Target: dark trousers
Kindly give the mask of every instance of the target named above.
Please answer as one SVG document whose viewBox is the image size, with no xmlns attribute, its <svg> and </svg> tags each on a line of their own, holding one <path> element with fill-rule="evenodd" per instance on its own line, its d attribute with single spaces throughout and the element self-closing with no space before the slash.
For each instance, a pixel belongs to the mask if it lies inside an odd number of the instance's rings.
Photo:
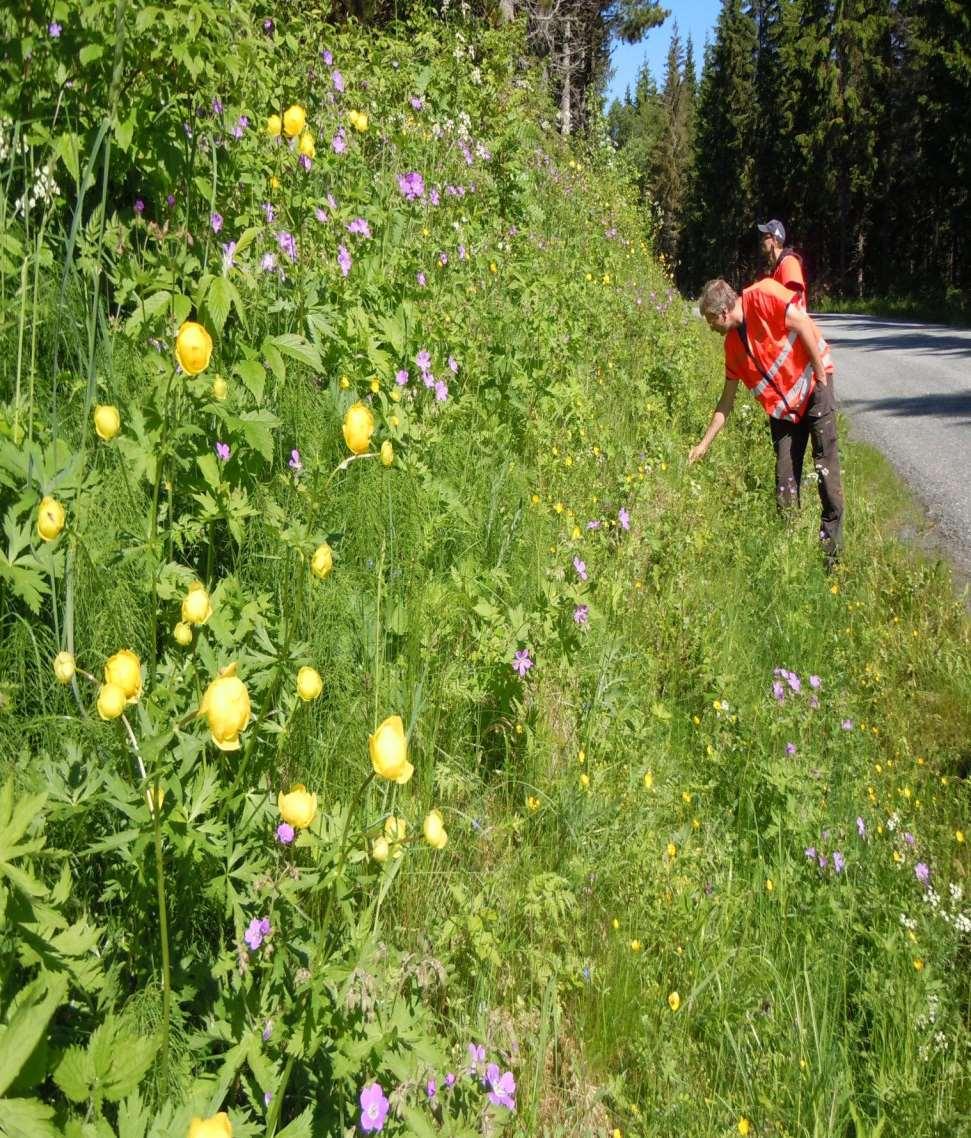
<svg viewBox="0 0 971 1138">
<path fill-rule="evenodd" d="M 776 486 L 777 504 L 781 513 L 799 506 L 804 456 L 808 441 L 812 440 L 812 452 L 822 510 L 820 540 L 828 557 L 834 558 L 842 545 L 842 524 L 844 501 L 838 452 L 833 377 L 829 376 L 827 387 L 817 384 L 806 411 L 799 423 L 770 419 L 770 429 L 776 456 Z"/>
</svg>

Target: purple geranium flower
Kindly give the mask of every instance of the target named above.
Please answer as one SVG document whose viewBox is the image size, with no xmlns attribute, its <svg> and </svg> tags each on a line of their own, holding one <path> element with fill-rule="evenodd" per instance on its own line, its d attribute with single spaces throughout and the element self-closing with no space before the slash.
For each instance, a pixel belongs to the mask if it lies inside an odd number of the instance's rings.
<svg viewBox="0 0 971 1138">
<path fill-rule="evenodd" d="M 835 873 L 840 874 L 845 866 L 845 859 L 841 851 L 834 851 L 833 856 L 833 866 Z"/>
<path fill-rule="evenodd" d="M 404 369 L 399 369 L 395 375 L 395 381 L 398 386 L 406 386 L 409 381 L 409 375 L 408 371 Z"/>
<path fill-rule="evenodd" d="M 262 1031 L 262 1040 L 265 1042 L 271 1038 L 273 1030 L 273 1020 L 267 1020 Z"/>
<path fill-rule="evenodd" d="M 169 193 L 166 197 L 166 203 L 170 208 L 174 206 L 176 201 L 175 194 Z"/>
<path fill-rule="evenodd" d="M 305 172 L 309 172 L 312 167 L 312 159 L 307 155 L 301 154 L 298 159 L 298 163 Z"/>
<path fill-rule="evenodd" d="M 340 93 L 344 92 L 345 88 L 344 78 L 339 70 L 335 69 L 331 76 L 334 89 Z"/>
<path fill-rule="evenodd" d="M 276 830 L 276 837 L 279 842 L 284 845 L 288 845 L 292 843 L 295 836 L 295 832 L 293 826 L 287 823 L 281 823 Z"/>
<path fill-rule="evenodd" d="M 526 673 L 534 666 L 534 662 L 531 658 L 527 649 L 523 649 L 516 653 L 512 665 L 513 669 L 518 673 L 521 679 L 525 678 Z"/>
<path fill-rule="evenodd" d="M 257 951 L 261 946 L 264 940 L 271 933 L 271 926 L 268 918 L 253 918 L 244 934 L 244 940 L 252 951 Z"/>
<path fill-rule="evenodd" d="M 347 147 L 345 131 L 342 126 L 332 138 L 331 147 L 336 154 L 342 154 L 346 152 Z"/>
<path fill-rule="evenodd" d="M 453 374 L 457 374 L 459 370 L 459 365 L 457 361 L 454 357 L 450 355 L 447 360 L 447 364 L 449 368 L 453 373 Z"/>
<path fill-rule="evenodd" d="M 580 605 L 575 608 L 573 615 L 574 622 L 578 625 L 583 626 L 587 625 L 589 617 L 589 609 L 587 605 Z"/>
<path fill-rule="evenodd" d="M 429 1099 L 433 1099 L 437 1092 L 437 1085 L 435 1080 L 430 1078 L 426 1084 L 426 1094 Z"/>
<path fill-rule="evenodd" d="M 859 815 L 856 819 L 856 827 L 860 838 L 865 840 L 866 834 L 866 827 L 864 819 Z"/>
<path fill-rule="evenodd" d="M 600 520 L 596 519 L 590 519 L 586 524 L 586 529 L 590 531 L 595 531 L 599 529 L 601 525 Z"/>
<path fill-rule="evenodd" d="M 587 582 L 588 575 L 585 563 L 577 556 L 575 556 L 572 563 L 575 570 L 580 581 Z"/>
<path fill-rule="evenodd" d="M 488 1087 L 488 1097 L 493 1106 L 501 1106 L 509 1110 L 515 1110 L 515 1102 L 512 1096 L 515 1094 L 516 1086 L 515 1080 L 511 1070 L 500 1074 L 500 1068 L 495 1063 L 490 1063 L 487 1068 L 486 1075 L 486 1083 Z"/>
<path fill-rule="evenodd" d="M 234 265 L 235 261 L 236 241 L 231 241 L 222 245 L 223 259 L 223 264 L 224 270 L 230 270 Z"/>
<path fill-rule="evenodd" d="M 48 35 L 52 38 L 56 39 L 60 37 L 62 32 L 62 24 L 55 22 L 51 22 L 48 26 Z"/>
<path fill-rule="evenodd" d="M 364 1087 L 361 1092 L 359 1098 L 361 1109 L 361 1129 L 366 1132 L 376 1132 L 382 1129 L 389 1110 L 389 1102 L 378 1083 L 371 1083 Z"/>
<path fill-rule="evenodd" d="M 412 171 L 398 176 L 397 179 L 399 190 L 408 201 L 419 200 L 425 193 L 425 183 L 422 174 L 417 171 Z"/>
<path fill-rule="evenodd" d="M 221 115 L 223 112 L 223 105 L 221 101 L 218 97 L 213 97 L 211 104 L 212 111 L 214 115 Z"/>
<path fill-rule="evenodd" d="M 352 266 L 352 258 L 347 248 L 342 244 L 339 248 L 337 259 L 339 267 L 343 277 L 347 277 Z"/>
<path fill-rule="evenodd" d="M 290 458 L 288 464 L 290 468 L 296 472 L 300 472 L 303 468 L 300 453 L 297 448 L 292 449 Z"/>
<path fill-rule="evenodd" d="M 804 853 L 806 858 L 811 861 L 815 861 L 817 855 L 817 851 L 815 847 L 811 846 L 805 848 Z"/>
<path fill-rule="evenodd" d="M 471 1067 L 471 1073 L 475 1073 L 477 1066 L 485 1061 L 485 1050 L 484 1045 L 478 1045 L 471 1041 L 467 1048 L 470 1059 Z"/>
<path fill-rule="evenodd" d="M 822 683 L 821 678 L 817 675 L 810 675 L 809 680 L 810 687 L 817 690 L 821 687 Z"/>
<path fill-rule="evenodd" d="M 419 270 L 416 275 L 417 284 L 421 287 L 425 287 L 427 281 L 425 273 Z"/>
<path fill-rule="evenodd" d="M 324 64 L 329 67 L 333 62 L 333 57 L 332 52 L 328 49 L 323 49 L 321 54 Z"/>
<path fill-rule="evenodd" d="M 925 887 L 929 884 L 930 872 L 929 866 L 923 862 L 918 862 L 915 867 L 915 875 L 918 881 Z"/>
<path fill-rule="evenodd" d="M 423 371 L 428 371 L 431 367 L 431 357 L 429 351 L 425 348 L 420 349 L 415 358 L 416 366 Z"/>
<path fill-rule="evenodd" d="M 145 206 L 144 201 L 140 198 L 136 198 L 133 208 L 135 213 L 140 216 L 144 212 Z"/>
<path fill-rule="evenodd" d="M 621 528 L 627 532 L 630 528 L 630 516 L 626 508 L 621 507 L 618 513 L 618 521 Z"/>
<path fill-rule="evenodd" d="M 789 756 L 795 756 L 797 749 L 795 744 L 791 742 L 787 742 L 786 747 L 786 754 Z"/>
<path fill-rule="evenodd" d="M 434 388 L 436 401 L 443 402 L 447 400 L 448 396 L 448 388 L 446 383 L 441 380 L 435 381 Z"/>
<path fill-rule="evenodd" d="M 297 261 L 297 246 L 294 236 L 286 230 L 277 232 L 276 237 L 279 248 L 288 258 L 292 262 Z"/>
<path fill-rule="evenodd" d="M 358 217 L 352 220 L 346 227 L 349 233 L 360 235 L 369 239 L 372 235 L 369 223 L 363 218 Z"/>
<path fill-rule="evenodd" d="M 413 95 L 410 99 L 410 106 L 416 111 L 422 110 L 424 105 L 422 98 Z"/>
<path fill-rule="evenodd" d="M 267 272 L 271 272 L 277 270 L 277 255 L 271 252 L 263 253 L 260 264 L 261 270 Z"/>
<path fill-rule="evenodd" d="M 448 1072 L 445 1076 L 444 1082 L 447 1087 L 453 1086 L 456 1081 L 456 1077 L 454 1073 Z"/>
<path fill-rule="evenodd" d="M 773 682 L 772 689 L 772 694 L 777 701 L 782 702 L 785 700 L 785 688 L 782 682 L 778 680 Z"/>
<path fill-rule="evenodd" d="M 268 223 L 272 223 L 275 217 L 275 208 L 271 202 L 265 202 L 261 204 L 261 209 L 264 214 L 265 218 Z"/>
<path fill-rule="evenodd" d="M 217 456 L 220 461 L 225 462 L 229 460 L 231 452 L 229 445 L 218 440 L 215 445 L 215 451 Z"/>
<path fill-rule="evenodd" d="M 223 224 L 223 218 L 218 212 L 212 211 L 210 218 L 211 227 L 214 233 L 218 234 L 222 228 Z"/>
<path fill-rule="evenodd" d="M 841 728 L 845 731 L 851 731 L 853 728 L 853 721 L 850 719 L 844 719 L 841 724 Z"/>
<path fill-rule="evenodd" d="M 249 124 L 248 116 L 244 115 L 240 115 L 237 120 L 231 131 L 232 137 L 237 140 L 241 139 Z"/>
</svg>

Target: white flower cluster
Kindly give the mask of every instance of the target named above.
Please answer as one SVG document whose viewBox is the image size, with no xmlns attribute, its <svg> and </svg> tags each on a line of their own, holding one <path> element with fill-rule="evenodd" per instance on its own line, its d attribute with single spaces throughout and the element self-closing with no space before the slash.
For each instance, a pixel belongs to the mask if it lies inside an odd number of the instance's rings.
<svg viewBox="0 0 971 1138">
<path fill-rule="evenodd" d="M 43 166 L 35 168 L 33 176 L 33 185 L 24 194 L 17 198 L 14 204 L 15 217 L 32 209 L 39 203 L 45 204 L 60 192 L 60 188 L 53 176 L 51 166 L 46 162 Z"/>
<path fill-rule="evenodd" d="M 958 933 L 965 934 L 971 932 L 971 914 L 961 910 L 960 905 L 963 898 L 963 890 L 961 886 L 952 882 L 948 887 L 950 901 L 949 905 L 943 905 L 941 895 L 931 887 L 927 888 L 923 895 L 925 901 L 934 913 L 955 929 Z"/>
<path fill-rule="evenodd" d="M 12 152 L 13 146 L 13 135 L 12 124 L 8 119 L 0 118 L 0 162 L 4 161 L 9 157 Z"/>
</svg>

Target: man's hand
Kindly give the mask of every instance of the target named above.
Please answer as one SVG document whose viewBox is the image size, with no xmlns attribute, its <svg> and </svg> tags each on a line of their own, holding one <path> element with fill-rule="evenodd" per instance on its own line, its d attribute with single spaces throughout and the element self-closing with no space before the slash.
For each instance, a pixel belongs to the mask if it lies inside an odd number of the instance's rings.
<svg viewBox="0 0 971 1138">
<path fill-rule="evenodd" d="M 688 460 L 690 466 L 705 456 L 708 448 L 703 442 L 697 444 L 689 451 Z"/>
</svg>

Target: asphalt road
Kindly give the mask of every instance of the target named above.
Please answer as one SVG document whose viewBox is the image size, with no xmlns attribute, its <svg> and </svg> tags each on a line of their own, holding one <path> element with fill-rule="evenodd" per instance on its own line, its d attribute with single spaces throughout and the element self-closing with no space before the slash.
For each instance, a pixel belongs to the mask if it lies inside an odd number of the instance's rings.
<svg viewBox="0 0 971 1138">
<path fill-rule="evenodd" d="M 854 315 L 813 316 L 833 348 L 838 404 L 850 423 L 850 434 L 878 447 L 922 501 L 937 530 L 938 543 L 966 579 L 971 577 L 971 330 Z"/>
</svg>

